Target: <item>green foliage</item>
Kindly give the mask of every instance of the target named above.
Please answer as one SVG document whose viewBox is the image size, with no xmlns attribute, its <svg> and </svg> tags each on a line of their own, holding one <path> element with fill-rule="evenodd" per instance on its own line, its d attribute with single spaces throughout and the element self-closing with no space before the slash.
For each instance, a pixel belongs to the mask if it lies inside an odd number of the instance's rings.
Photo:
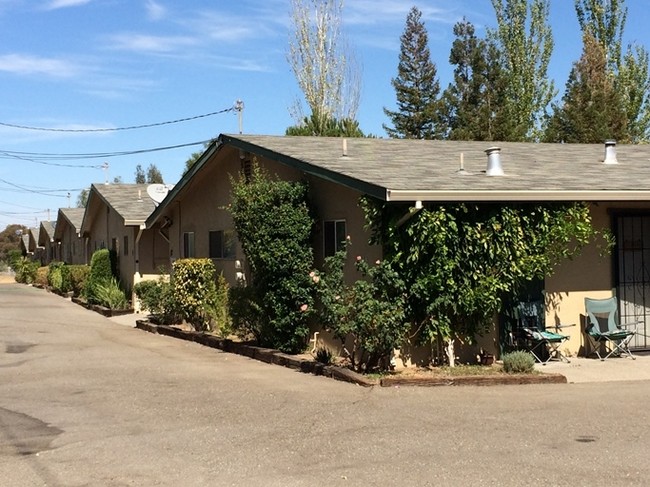
<svg viewBox="0 0 650 487">
<path fill-rule="evenodd" d="M 394 349 L 401 347 L 409 328 L 405 318 L 406 290 L 404 282 L 386 261 L 377 261 L 373 267 L 360 257 L 356 258 L 356 267 L 364 277 L 350 286 L 344 285 L 343 270 L 347 252 L 344 250 L 326 259 L 323 275 L 314 274 L 312 278 L 316 283 L 321 305 L 321 321 L 344 343 L 351 339 L 352 349 L 347 351 L 353 368 L 367 372 L 376 369 L 387 369 L 390 365 L 390 357 Z"/>
<path fill-rule="evenodd" d="M 99 249 L 93 253 L 91 259 L 90 272 L 85 283 L 85 287 L 84 294 L 88 302 L 94 304 L 99 304 L 99 300 L 97 294 L 97 287 L 101 285 L 107 286 L 114 276 L 112 268 L 113 268 L 110 251 L 107 249 Z"/>
<path fill-rule="evenodd" d="M 534 371 L 535 359 L 531 353 L 524 351 L 516 351 L 507 353 L 502 356 L 503 364 L 503 369 L 506 373 L 517 374 L 529 374 Z"/>
<path fill-rule="evenodd" d="M 118 281 L 113 276 L 106 282 L 101 282 L 96 285 L 95 290 L 95 298 L 98 304 L 112 310 L 123 310 L 128 308 L 129 302 L 124 291 L 121 288 Z"/>
<path fill-rule="evenodd" d="M 384 112 L 389 118 L 393 126 L 382 125 L 391 138 L 403 138 L 426 139 L 439 138 L 440 132 L 436 114 L 439 102 L 438 98 L 440 90 L 436 66 L 431 60 L 430 52 L 428 46 L 428 34 L 424 23 L 421 19 L 422 13 L 417 7 L 412 7 L 407 17 L 405 29 L 401 37 L 400 51 L 397 77 L 390 81 L 395 90 L 397 99 L 397 111 L 384 108 Z"/>
<path fill-rule="evenodd" d="M 236 229 L 251 272 L 250 289 L 242 293 L 236 292 L 232 295 L 235 312 L 233 318 L 235 326 L 243 323 L 258 339 L 261 345 L 292 353 L 303 351 L 308 331 L 308 317 L 313 307 L 313 298 L 309 273 L 313 265 L 311 238 L 314 223 L 307 200 L 308 188 L 306 184 L 273 179 L 253 163 L 250 182 L 242 174 L 238 180 L 232 180 L 232 204 L 230 209 Z"/>
<path fill-rule="evenodd" d="M 556 92 L 553 81 L 548 77 L 548 67 L 554 46 L 551 28 L 548 22 L 550 4 L 550 0 L 492 0 L 497 20 L 497 28 L 489 33 L 498 46 L 501 57 L 500 63 L 503 69 L 506 82 L 504 104 L 503 108 L 509 121 L 508 128 L 509 133 L 505 134 L 504 140 L 514 141 L 538 140 L 543 132 L 547 109 Z"/>
<path fill-rule="evenodd" d="M 67 265 L 62 269 L 63 275 L 64 285 L 65 287 L 66 273 L 70 283 L 70 288 L 69 290 L 73 292 L 75 296 L 80 296 L 84 293 L 86 281 L 90 273 L 90 266 L 86 265 Z M 67 271 L 63 271 L 64 268 Z"/>
<path fill-rule="evenodd" d="M 359 123 L 355 120 L 346 118 L 342 119 L 338 119 L 331 117 L 323 120 L 322 118 L 313 113 L 308 117 L 304 117 L 302 123 L 298 125 L 286 128 L 286 135 L 291 136 L 316 136 L 339 137 L 364 137 L 363 133 L 359 127 Z"/>
<path fill-rule="evenodd" d="M 464 19 L 455 25 L 453 31 L 456 38 L 453 43 L 449 60 L 454 67 L 454 80 L 444 92 L 442 98 L 441 123 L 447 138 L 453 140 L 503 140 L 507 137 L 509 121 L 504 110 L 506 81 L 500 61 L 500 54 L 494 42 L 476 37 L 474 26 Z"/>
<path fill-rule="evenodd" d="M 548 125 L 545 139 L 549 142 L 584 143 L 600 143 L 610 139 L 624 142 L 628 140 L 627 114 L 624 107 L 623 94 L 616 88 L 613 77 L 608 74 L 605 49 L 589 34 L 584 35 L 584 51 L 579 61 L 575 63 L 566 85 L 566 90 L 562 100 L 562 106 L 554 106 L 554 112 Z"/>
<path fill-rule="evenodd" d="M 144 309 L 149 311 L 162 324 L 173 324 L 182 321 L 180 314 L 178 302 L 175 297 L 174 290 L 171 283 L 162 276 L 156 281 L 143 281 L 134 285 L 134 290 Z"/>
<path fill-rule="evenodd" d="M 30 284 L 34 282 L 36 278 L 37 271 L 41 263 L 32 260 L 27 257 L 21 256 L 12 263 L 12 267 L 15 273 L 15 280 L 19 283 Z"/>
<path fill-rule="evenodd" d="M 44 287 L 48 285 L 48 267 L 43 266 L 37 268 L 33 282 L 34 285 L 40 286 Z"/>
<path fill-rule="evenodd" d="M 20 253 L 22 236 L 28 232 L 27 228 L 21 225 L 15 224 L 9 224 L 0 234 L 0 261 L 11 264 L 11 259 L 10 255 L 12 252 L 16 252 Z"/>
<path fill-rule="evenodd" d="M 445 342 L 458 338 L 469 341 L 492 326 L 494 315 L 502 310 L 504 299 L 514 294 L 529 281 L 550 275 L 559 262 L 574 255 L 598 234 L 591 225 L 590 209 L 584 204 L 483 204 L 430 205 L 418 212 L 402 227 L 397 228 L 395 222 L 409 209 L 405 207 L 391 206 L 365 198 L 363 205 L 376 242 L 383 244 L 385 258 L 404 280 L 409 293 L 406 311 L 408 320 L 423 332 L 423 338 Z"/>
<path fill-rule="evenodd" d="M 63 279 L 62 268 L 66 265 L 62 262 L 58 262 L 54 261 L 48 265 L 48 272 L 47 277 L 48 285 L 52 288 L 57 291 L 63 292 Z"/>
<path fill-rule="evenodd" d="M 211 330 L 216 317 L 217 301 L 216 271 L 212 259 L 179 259 L 173 263 L 172 278 L 172 287 L 181 317 L 197 330 Z"/>
<path fill-rule="evenodd" d="M 259 343 L 264 343 L 263 336 L 265 330 L 264 325 L 265 321 L 263 313 L 258 301 L 262 301 L 255 294 L 255 289 L 250 286 L 237 286 L 230 288 L 228 297 L 229 303 L 229 311 L 235 333 L 242 339 L 247 340 L 253 337 Z"/>
</svg>

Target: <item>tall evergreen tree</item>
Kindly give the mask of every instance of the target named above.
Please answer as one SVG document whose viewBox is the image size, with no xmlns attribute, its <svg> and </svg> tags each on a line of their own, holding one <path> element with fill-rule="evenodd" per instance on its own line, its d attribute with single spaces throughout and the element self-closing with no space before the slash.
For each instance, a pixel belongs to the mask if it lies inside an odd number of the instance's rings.
<svg viewBox="0 0 650 487">
<path fill-rule="evenodd" d="M 135 179 L 135 183 L 138 184 L 145 184 L 146 182 L 146 178 L 145 173 L 141 165 L 139 163 L 137 166 L 136 164 Z"/>
<path fill-rule="evenodd" d="M 162 184 L 164 183 L 162 174 L 155 164 L 150 164 L 147 169 L 147 184 Z"/>
<path fill-rule="evenodd" d="M 391 82 L 396 92 L 398 110 L 394 111 L 384 108 L 384 112 L 391 120 L 393 127 L 382 125 L 390 137 L 397 138 L 431 139 L 440 137 L 440 129 L 437 122 L 438 98 L 440 90 L 436 66 L 431 60 L 430 52 L 428 46 L 428 34 L 424 23 L 421 19 L 421 11 L 414 6 L 407 16 L 405 29 L 401 37 L 401 43 L 398 67 L 398 75 Z"/>
<path fill-rule="evenodd" d="M 447 138 L 454 140 L 502 140 L 508 132 L 506 128 L 508 121 L 502 108 L 504 104 L 504 84 L 505 80 L 499 60 L 499 52 L 494 43 L 478 38 L 475 34 L 475 27 L 468 21 L 464 19 L 455 25 L 453 31 L 456 38 L 453 43 L 449 58 L 450 64 L 454 66 L 454 80 L 442 95 L 441 121 Z"/>
<path fill-rule="evenodd" d="M 587 33 L 584 37 L 584 48 L 582 56 L 574 65 L 569 77 L 561 106 L 556 106 L 547 128 L 546 140 L 550 142 L 585 143 L 600 143 L 611 138 L 626 142 L 628 138 L 626 113 L 623 106 L 621 95 L 615 86 L 614 79 L 607 69 L 607 58 L 605 49 L 593 36 Z"/>
<path fill-rule="evenodd" d="M 549 105 L 556 93 L 553 81 L 547 75 L 548 67 L 554 44 L 551 29 L 548 21 L 550 6 L 549 0 L 492 0 L 497 20 L 497 29 L 490 32 L 501 53 L 501 62 L 507 82 L 505 104 L 509 122 L 509 129 L 505 140 L 516 141 L 536 140 L 541 136 Z"/>
<path fill-rule="evenodd" d="M 609 74 L 614 79 L 615 90 L 619 92 L 627 118 L 627 137 L 630 142 L 646 142 L 650 137 L 650 84 L 649 57 L 648 51 L 644 47 L 632 44 L 628 45 L 624 55 L 622 48 L 623 36 L 628 13 L 624 0 L 575 0 L 576 13 L 580 27 L 584 35 L 589 34 L 601 45 L 605 52 L 606 58 L 606 68 Z"/>
</svg>

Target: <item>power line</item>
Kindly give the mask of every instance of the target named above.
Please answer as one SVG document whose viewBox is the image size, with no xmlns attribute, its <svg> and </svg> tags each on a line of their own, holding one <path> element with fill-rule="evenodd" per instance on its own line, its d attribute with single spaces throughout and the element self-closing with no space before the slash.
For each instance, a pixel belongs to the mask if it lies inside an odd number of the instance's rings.
<svg viewBox="0 0 650 487">
<path fill-rule="evenodd" d="M 199 115 L 168 121 L 147 124 L 121 127 L 109 128 L 77 129 L 70 129 L 54 128 L 30 126 L 20 125 L 0 122 L 0 126 L 26 130 L 56 132 L 82 133 L 91 132 L 101 132 L 122 131 L 154 127 L 185 122 L 229 112 L 238 109 L 234 106 L 229 108 L 217 111 Z"/>
<path fill-rule="evenodd" d="M 50 194 L 52 193 L 61 192 L 65 192 L 82 191 L 79 189 L 54 189 L 50 190 L 46 189 L 33 189 L 10 182 L 0 178 L 0 181 L 19 190 L 28 192 L 38 194 L 55 197 L 67 198 L 67 196 L 62 195 Z M 0 190 L 4 189 L 6 191 L 17 191 L 7 188 L 0 188 Z"/>
</svg>

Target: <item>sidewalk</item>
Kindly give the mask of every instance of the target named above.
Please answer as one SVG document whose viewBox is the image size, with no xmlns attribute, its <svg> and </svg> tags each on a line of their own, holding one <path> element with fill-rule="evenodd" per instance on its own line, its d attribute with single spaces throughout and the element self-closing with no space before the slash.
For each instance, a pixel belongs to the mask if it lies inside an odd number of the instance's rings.
<svg viewBox="0 0 650 487">
<path fill-rule="evenodd" d="M 650 380 L 650 355 L 635 354 L 637 360 L 621 357 L 613 357 L 603 361 L 596 358 L 572 357 L 570 363 L 560 362 L 550 362 L 546 365 L 536 364 L 536 370 L 543 372 L 550 372 L 564 375 L 569 383 L 602 382 L 644 380 Z"/>
<path fill-rule="evenodd" d="M 650 354 L 635 354 L 636 359 L 613 357 L 605 361 L 594 358 L 572 357 L 570 363 L 550 361 L 547 365 L 536 364 L 536 370 L 541 372 L 561 374 L 567 378 L 568 383 L 608 382 L 619 381 L 650 380 Z M 135 328 L 136 320 L 144 320 L 148 317 L 146 313 L 134 314 L 136 313 L 108 318 L 115 323 Z"/>
</svg>

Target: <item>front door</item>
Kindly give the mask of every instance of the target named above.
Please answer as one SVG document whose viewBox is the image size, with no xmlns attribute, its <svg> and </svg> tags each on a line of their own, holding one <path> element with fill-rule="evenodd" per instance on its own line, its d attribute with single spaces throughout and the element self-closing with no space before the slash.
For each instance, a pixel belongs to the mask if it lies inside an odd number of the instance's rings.
<svg viewBox="0 0 650 487">
<path fill-rule="evenodd" d="M 638 320 L 642 321 L 637 328 L 637 333 L 630 345 L 631 348 L 640 349 L 650 348 L 650 341 L 648 337 L 650 329 L 650 214 L 621 216 L 616 217 L 617 267 L 617 293 L 619 301 L 619 312 L 620 323 L 630 323 Z"/>
</svg>

